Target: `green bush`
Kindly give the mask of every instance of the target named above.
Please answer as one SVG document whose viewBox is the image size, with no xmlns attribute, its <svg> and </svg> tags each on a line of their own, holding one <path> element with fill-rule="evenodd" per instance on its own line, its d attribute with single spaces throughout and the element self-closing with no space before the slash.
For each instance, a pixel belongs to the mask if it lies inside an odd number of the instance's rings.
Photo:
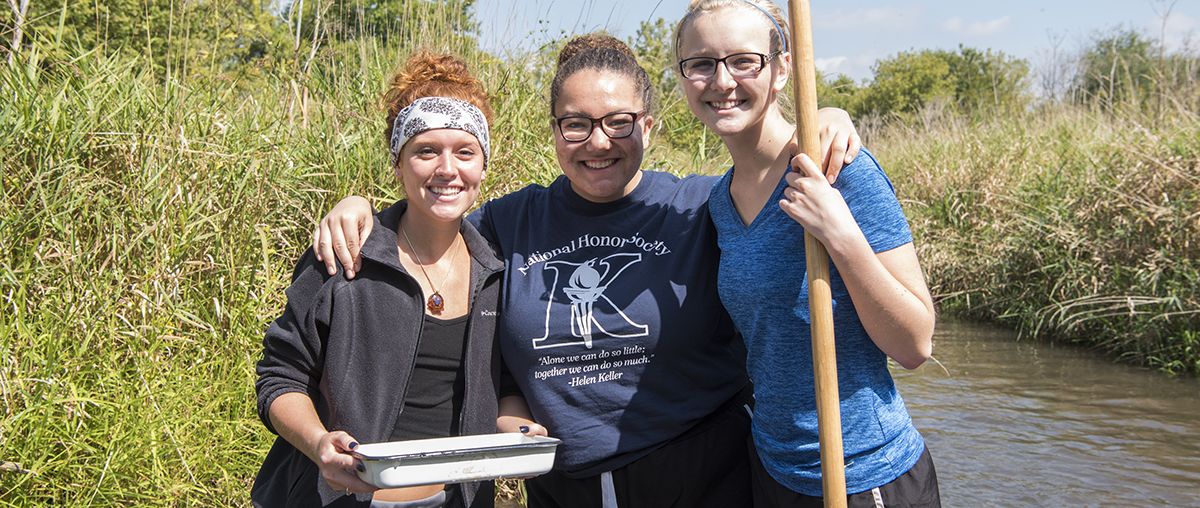
<svg viewBox="0 0 1200 508">
<path fill-rule="evenodd" d="M 857 98 L 844 102 L 855 116 L 871 115 L 908 117 L 926 108 L 946 108 L 951 111 L 977 117 L 990 114 L 1021 110 L 1029 103 L 1026 80 L 1029 71 L 1027 62 L 991 50 L 983 51 L 960 46 L 957 52 L 941 50 L 925 50 L 900 53 L 893 57 L 877 62 L 874 68 L 874 77 L 870 84 L 858 90 Z M 844 89 L 848 83 L 844 79 L 837 83 Z"/>
<path fill-rule="evenodd" d="M 1140 103 L 1151 97 L 1155 89 L 1153 64 L 1155 51 L 1154 43 L 1138 32 L 1131 30 L 1123 30 L 1097 39 L 1091 47 L 1085 50 L 1081 57 L 1072 92 L 1077 99 L 1084 102 L 1097 102 L 1110 107 L 1113 103 L 1127 102 Z"/>
<path fill-rule="evenodd" d="M 52 63 L 68 60 L 77 52 L 95 49 L 131 56 L 146 56 L 160 72 L 215 75 L 257 66 L 286 47 L 287 39 L 282 23 L 270 13 L 271 0 L 246 0 L 224 1 L 206 0 L 182 2 L 166 0 L 107 0 L 103 2 L 85 1 L 33 1 L 29 4 L 22 41 L 26 51 L 36 49 L 42 53 L 42 61 Z M 0 33 L 10 33 L 16 22 L 11 9 L 0 9 Z"/>
<path fill-rule="evenodd" d="M 870 85 L 863 90 L 858 113 L 884 116 L 894 114 L 912 113 L 938 102 L 950 103 L 955 99 L 956 77 L 951 74 L 949 59 L 944 51 L 925 50 L 917 52 L 903 52 L 891 58 L 877 62 L 873 69 L 874 77 Z"/>
</svg>

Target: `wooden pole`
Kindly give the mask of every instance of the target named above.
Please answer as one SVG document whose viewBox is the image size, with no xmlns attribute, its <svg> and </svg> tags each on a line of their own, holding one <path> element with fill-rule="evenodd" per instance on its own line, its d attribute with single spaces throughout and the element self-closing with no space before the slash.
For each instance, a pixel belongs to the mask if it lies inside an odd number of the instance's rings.
<svg viewBox="0 0 1200 508">
<path fill-rule="evenodd" d="M 805 242 L 813 355 L 814 379 L 816 394 L 824 507 L 845 507 L 847 503 L 835 350 L 828 252 L 812 234 L 805 232 Z M 793 79 L 793 90 L 797 115 L 797 146 L 814 161 L 821 161 L 817 117 L 816 78 L 812 47 L 811 14 L 808 0 L 789 0 L 789 9 Z"/>
</svg>

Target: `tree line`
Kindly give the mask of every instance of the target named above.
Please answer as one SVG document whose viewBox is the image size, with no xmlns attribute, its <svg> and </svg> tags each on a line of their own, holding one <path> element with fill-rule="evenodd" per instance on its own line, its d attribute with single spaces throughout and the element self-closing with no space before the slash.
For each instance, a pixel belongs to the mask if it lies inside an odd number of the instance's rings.
<svg viewBox="0 0 1200 508">
<path fill-rule="evenodd" d="M 845 75 L 821 79 L 819 96 L 830 105 L 842 107 L 857 116 L 907 117 L 927 109 L 947 109 L 972 116 L 998 114 L 1027 109 L 1039 103 L 1063 102 L 1094 106 L 1107 111 L 1123 106 L 1143 109 L 1175 106 L 1193 110 L 1199 105 L 1200 91 L 1195 84 L 1200 77 L 1200 60 L 1195 53 L 1185 50 L 1168 53 L 1163 44 L 1136 30 L 1118 28 L 1096 35 L 1073 61 L 1050 63 L 1064 68 L 1043 69 L 1043 72 L 1067 74 L 1065 86 L 1043 82 L 1040 97 L 1034 96 L 1030 62 L 1001 52 L 961 46 L 956 50 L 929 49 L 905 51 L 875 63 L 871 81 L 856 83 Z"/>
<path fill-rule="evenodd" d="M 387 42 L 391 36 L 413 32 L 413 28 L 436 20 L 447 32 L 468 38 L 478 30 L 470 13 L 475 0 L 385 0 L 366 2 L 359 0 L 111 0 L 101 2 L 53 0 L 8 0 L 8 8 L 0 12 L 0 33 L 7 43 L 0 48 L 10 63 L 17 52 L 37 51 L 37 59 L 50 65 L 88 51 L 103 51 L 113 54 L 146 58 L 163 76 L 193 77 L 255 75 L 278 68 L 305 68 L 317 53 L 348 40 L 367 36 Z"/>
<path fill-rule="evenodd" d="M 6 41 L 2 49 L 10 64 L 15 54 L 37 50 L 41 62 L 51 64 L 86 50 L 146 57 L 163 76 L 254 76 L 279 70 L 309 72 L 314 58 L 364 38 L 405 47 L 427 46 L 437 41 L 421 34 L 440 33 L 458 39 L 453 47 L 476 47 L 479 25 L 473 16 L 474 0 L 287 0 L 107 0 L 103 2 L 69 2 L 57 0 L 10 0 L 0 19 L 0 32 Z M 819 96 L 823 105 L 843 107 L 856 117 L 911 119 L 922 113 L 947 111 L 979 117 L 1027 109 L 1044 102 L 1066 102 L 1108 109 L 1125 106 L 1162 109 L 1169 106 L 1192 108 L 1200 107 L 1200 60 L 1192 50 L 1168 51 L 1162 42 L 1133 29 L 1114 29 L 1098 35 L 1069 62 L 1052 62 L 1052 72 L 1066 75 L 1064 86 L 1044 86 L 1041 95 L 1035 95 L 1031 63 L 999 51 L 960 46 L 956 49 L 911 49 L 875 62 L 872 79 L 858 82 L 845 75 L 820 77 Z M 669 24 L 662 20 L 644 23 L 630 41 L 664 93 L 673 93 L 675 81 Z"/>
</svg>

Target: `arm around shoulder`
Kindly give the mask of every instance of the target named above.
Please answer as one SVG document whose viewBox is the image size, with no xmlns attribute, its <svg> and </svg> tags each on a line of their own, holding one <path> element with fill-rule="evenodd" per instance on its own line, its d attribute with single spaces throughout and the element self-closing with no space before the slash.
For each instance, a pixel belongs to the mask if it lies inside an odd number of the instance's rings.
<svg viewBox="0 0 1200 508">
<path fill-rule="evenodd" d="M 360 250 L 372 231 L 374 210 L 365 198 L 352 195 L 341 200 L 329 213 L 325 215 L 314 229 L 312 247 L 317 260 L 324 262 L 327 275 L 335 275 L 338 262 L 345 268 L 346 278 L 352 280 L 361 267 Z"/>
</svg>

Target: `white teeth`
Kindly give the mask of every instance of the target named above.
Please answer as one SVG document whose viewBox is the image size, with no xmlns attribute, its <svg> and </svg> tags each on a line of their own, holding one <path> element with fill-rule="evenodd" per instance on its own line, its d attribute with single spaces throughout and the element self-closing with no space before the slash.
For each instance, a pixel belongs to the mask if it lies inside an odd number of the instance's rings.
<svg viewBox="0 0 1200 508">
<path fill-rule="evenodd" d="M 708 103 L 716 109 L 730 109 L 735 107 L 739 105 L 745 101 L 737 100 L 730 100 L 728 101 L 711 101 Z"/>
<path fill-rule="evenodd" d="M 444 196 L 456 195 L 462 191 L 462 189 L 458 187 L 428 187 L 430 191 L 434 194 Z"/>
<path fill-rule="evenodd" d="M 615 163 L 615 159 L 606 159 L 608 160 L 596 161 L 583 161 L 582 163 L 586 166 L 593 169 L 601 169 L 606 168 L 610 166 Z"/>
</svg>

